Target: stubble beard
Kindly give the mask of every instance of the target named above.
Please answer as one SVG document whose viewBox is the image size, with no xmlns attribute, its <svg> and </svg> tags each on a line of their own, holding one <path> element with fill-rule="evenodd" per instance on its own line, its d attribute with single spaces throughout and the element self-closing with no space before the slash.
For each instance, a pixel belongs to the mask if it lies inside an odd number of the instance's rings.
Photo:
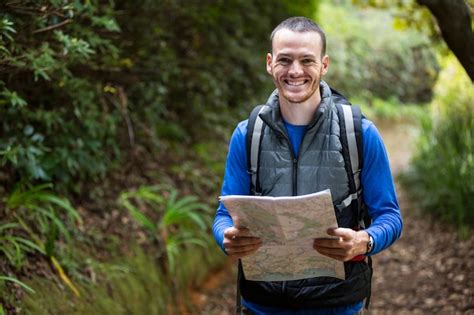
<svg viewBox="0 0 474 315">
<path fill-rule="evenodd" d="M 319 92 L 320 79 L 318 80 L 314 80 L 311 87 L 309 91 L 301 97 L 292 97 L 286 93 L 285 89 L 283 87 L 284 82 L 282 83 L 278 82 L 274 77 L 274 82 L 279 92 L 280 100 L 283 98 L 289 103 L 294 104 L 300 104 L 305 102 L 311 98 L 314 94 Z"/>
</svg>

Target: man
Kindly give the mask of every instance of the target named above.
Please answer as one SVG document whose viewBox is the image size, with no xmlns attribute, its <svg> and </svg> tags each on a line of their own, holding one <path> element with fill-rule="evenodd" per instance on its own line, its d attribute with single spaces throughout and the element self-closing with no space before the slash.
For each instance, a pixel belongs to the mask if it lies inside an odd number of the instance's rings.
<svg viewBox="0 0 474 315">
<path fill-rule="evenodd" d="M 325 52 L 326 41 L 324 32 L 312 21 L 303 17 L 293 17 L 282 22 L 271 34 L 272 52 L 267 54 L 266 65 L 267 71 L 272 77 L 278 91 L 277 95 L 273 94 L 267 102 L 268 110 L 260 116 L 267 126 L 261 141 L 262 153 L 260 157 L 259 182 L 261 194 L 275 196 L 307 194 L 330 188 L 334 203 L 339 228 L 328 229 L 327 234 L 339 239 L 314 239 L 313 248 L 321 254 L 344 262 L 346 280 L 324 277 L 282 282 L 269 282 L 249 281 L 243 278 L 240 284 L 244 307 L 256 314 L 353 314 L 362 311 L 364 301 L 370 294 L 371 271 L 366 260 L 357 258 L 375 254 L 391 245 L 399 238 L 402 228 L 402 221 L 385 149 L 379 134 L 372 122 L 362 118 L 363 159 L 360 179 L 363 189 L 362 198 L 372 222 L 368 228 L 359 230 L 357 214 L 349 207 L 340 206 L 348 194 L 348 177 L 344 170 L 344 158 L 341 146 L 339 122 L 335 105 L 338 101 L 327 84 L 320 79 L 328 72 L 329 58 Z M 238 124 L 231 138 L 222 191 L 222 195 L 251 195 L 251 176 L 248 171 L 246 139 L 248 119 Z M 254 253 L 262 244 L 260 239 L 252 236 L 252 231 L 234 227 L 231 217 L 221 202 L 216 213 L 213 229 L 215 239 L 227 255 L 235 260 Z"/>
</svg>

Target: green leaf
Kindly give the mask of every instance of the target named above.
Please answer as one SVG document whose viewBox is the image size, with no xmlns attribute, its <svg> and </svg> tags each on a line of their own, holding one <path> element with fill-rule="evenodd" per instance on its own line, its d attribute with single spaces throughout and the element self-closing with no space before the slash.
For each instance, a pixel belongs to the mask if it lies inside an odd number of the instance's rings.
<svg viewBox="0 0 474 315">
<path fill-rule="evenodd" d="M 78 212 L 72 207 L 68 199 L 58 197 L 52 194 L 46 193 L 48 194 L 41 194 L 37 196 L 38 201 L 41 201 L 56 205 L 65 210 L 66 210 L 69 216 L 80 222 L 82 222 L 82 220 Z"/>
<path fill-rule="evenodd" d="M 37 245 L 29 240 L 20 237 L 16 239 L 16 242 L 24 244 L 28 248 L 34 249 L 35 250 L 43 254 L 45 254 L 43 250 Z"/>
<path fill-rule="evenodd" d="M 0 280 L 5 282 L 7 281 L 12 282 L 17 284 L 23 288 L 31 293 L 35 293 L 35 291 L 30 287 L 24 283 L 19 280 L 18 279 L 6 276 L 0 276 Z"/>
<path fill-rule="evenodd" d="M 7 224 L 0 225 L 0 232 L 4 231 L 2 230 L 13 229 L 17 228 L 20 226 L 16 223 L 5 223 Z"/>
<path fill-rule="evenodd" d="M 70 232 L 69 231 L 63 222 L 57 216 L 54 211 L 50 208 L 46 208 L 37 207 L 35 210 L 42 214 L 45 217 L 49 218 L 54 225 L 53 227 L 50 227 L 49 232 L 54 232 L 54 226 L 58 228 L 62 235 L 66 237 L 67 241 L 71 240 Z"/>
<path fill-rule="evenodd" d="M 122 194 L 119 201 L 121 205 L 125 207 L 129 212 L 129 213 L 134 220 L 139 224 L 147 229 L 151 232 L 154 232 L 156 229 L 156 225 L 144 214 L 137 208 L 131 204 L 128 200 L 126 195 Z"/>
<path fill-rule="evenodd" d="M 113 32 L 120 32 L 120 28 L 116 21 L 113 18 L 105 16 L 97 17 L 99 16 L 93 16 L 92 19 L 93 25 L 96 26 L 103 27 L 107 30 Z"/>
</svg>

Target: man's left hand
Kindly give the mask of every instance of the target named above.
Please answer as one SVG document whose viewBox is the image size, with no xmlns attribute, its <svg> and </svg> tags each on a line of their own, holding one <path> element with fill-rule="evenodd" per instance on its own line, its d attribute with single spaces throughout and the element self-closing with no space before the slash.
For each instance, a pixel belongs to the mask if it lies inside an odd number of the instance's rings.
<svg viewBox="0 0 474 315">
<path fill-rule="evenodd" d="M 358 231 L 346 228 L 331 228 L 327 230 L 328 235 L 339 237 L 336 239 L 315 239 L 314 241 L 313 248 L 320 253 L 337 260 L 345 262 L 350 260 L 359 255 L 365 254 L 367 250 L 367 244 L 369 240 L 369 236 L 368 233 L 362 230 Z"/>
</svg>

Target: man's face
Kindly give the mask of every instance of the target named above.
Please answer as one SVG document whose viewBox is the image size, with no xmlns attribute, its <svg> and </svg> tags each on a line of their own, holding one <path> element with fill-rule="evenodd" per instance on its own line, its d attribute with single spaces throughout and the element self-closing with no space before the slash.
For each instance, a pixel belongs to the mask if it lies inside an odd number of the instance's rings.
<svg viewBox="0 0 474 315">
<path fill-rule="evenodd" d="M 284 98 L 291 103 L 302 103 L 319 93 L 319 85 L 321 78 L 328 71 L 329 60 L 328 56 L 321 56 L 322 50 L 322 41 L 319 34 L 315 32 L 296 32 L 286 29 L 280 29 L 274 36 L 272 44 L 273 48 L 273 54 L 267 53 L 267 71 L 272 77 L 279 92 L 280 98 Z"/>
</svg>

